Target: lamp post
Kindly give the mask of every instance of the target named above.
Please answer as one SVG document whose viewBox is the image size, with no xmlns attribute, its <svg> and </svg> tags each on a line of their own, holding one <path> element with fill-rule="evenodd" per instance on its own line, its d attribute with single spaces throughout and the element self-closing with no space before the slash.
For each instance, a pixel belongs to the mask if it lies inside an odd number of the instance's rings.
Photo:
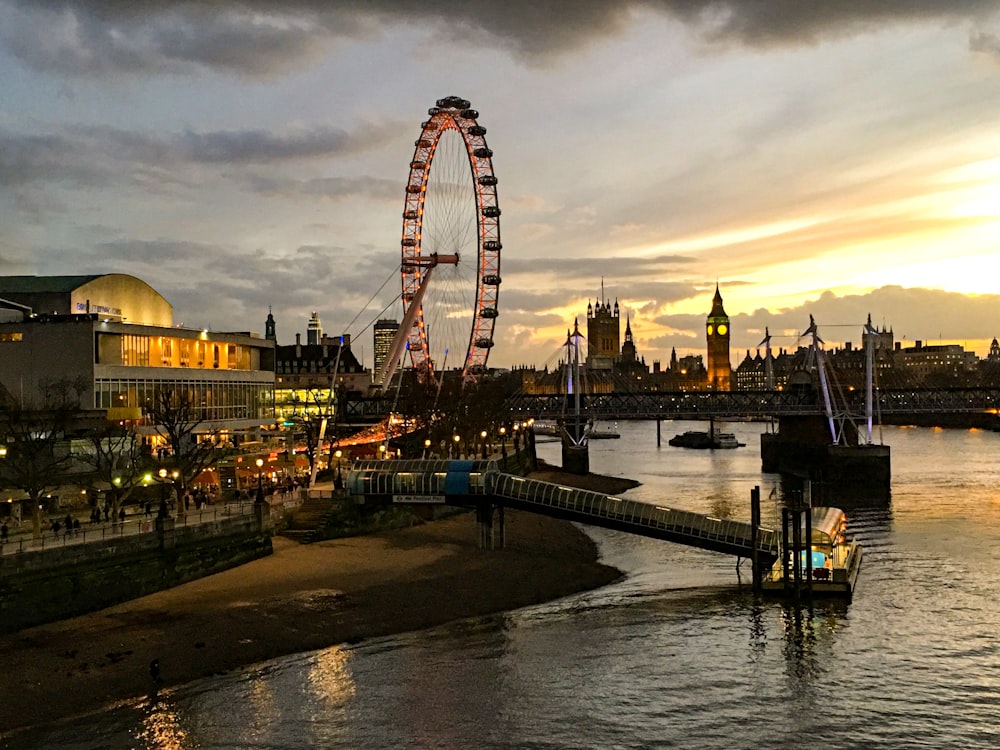
<svg viewBox="0 0 1000 750">
<path fill-rule="evenodd" d="M 158 475 L 160 479 L 161 489 L 161 499 L 157 517 L 159 519 L 165 519 L 169 517 L 169 513 L 167 505 L 167 486 L 166 484 L 168 473 L 166 468 L 160 468 Z"/>
<path fill-rule="evenodd" d="M 461 439 L 460 435 L 456 434 L 453 436 L 454 446 L 454 456 L 456 459 L 460 458 L 460 443 Z"/>
<path fill-rule="evenodd" d="M 480 434 L 481 440 L 481 444 L 482 458 L 485 459 L 487 458 L 487 443 L 486 445 L 487 431 L 483 429 Z"/>
<path fill-rule="evenodd" d="M 341 489 L 343 486 L 343 480 L 341 470 L 341 464 L 342 452 L 339 448 L 334 454 L 337 463 L 334 483 L 335 489 Z"/>
<path fill-rule="evenodd" d="M 263 504 L 265 501 L 262 486 L 262 469 L 264 462 L 262 458 L 256 458 L 257 474 L 257 480 L 258 478 L 255 504 Z"/>
<path fill-rule="evenodd" d="M 429 438 L 424 440 L 424 453 L 423 457 L 425 460 L 429 458 L 430 448 L 431 444 L 431 440 Z"/>
</svg>

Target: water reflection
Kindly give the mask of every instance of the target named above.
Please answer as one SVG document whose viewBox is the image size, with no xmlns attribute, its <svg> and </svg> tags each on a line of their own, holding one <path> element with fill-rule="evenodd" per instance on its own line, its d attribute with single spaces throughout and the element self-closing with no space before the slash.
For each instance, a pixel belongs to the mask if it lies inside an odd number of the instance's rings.
<svg viewBox="0 0 1000 750">
<path fill-rule="evenodd" d="M 181 750 L 187 746 L 188 734 L 181 725 L 180 719 L 175 707 L 162 698 L 153 696 L 140 723 L 135 739 L 143 744 L 140 746 L 152 750 Z"/>
<path fill-rule="evenodd" d="M 338 646 L 318 652 L 313 665 L 309 670 L 307 676 L 307 685 L 313 696 L 327 708 L 334 709 L 341 706 L 354 697 L 356 686 L 349 667 L 351 653 L 342 647 Z"/>
</svg>

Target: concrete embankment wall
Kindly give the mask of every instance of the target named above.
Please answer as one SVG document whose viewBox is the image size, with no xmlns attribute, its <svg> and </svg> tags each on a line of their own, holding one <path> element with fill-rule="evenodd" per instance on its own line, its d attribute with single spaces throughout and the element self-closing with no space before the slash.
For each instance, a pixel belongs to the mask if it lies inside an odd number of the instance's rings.
<svg viewBox="0 0 1000 750">
<path fill-rule="evenodd" d="M 190 526 L 174 526 L 173 521 L 159 522 L 155 531 L 151 533 L 4 556 L 0 557 L 0 632 L 12 632 L 28 627 L 74 616 L 142 596 L 227 569 L 270 554 L 272 550 L 270 531 L 266 516 L 246 515 Z"/>
</svg>

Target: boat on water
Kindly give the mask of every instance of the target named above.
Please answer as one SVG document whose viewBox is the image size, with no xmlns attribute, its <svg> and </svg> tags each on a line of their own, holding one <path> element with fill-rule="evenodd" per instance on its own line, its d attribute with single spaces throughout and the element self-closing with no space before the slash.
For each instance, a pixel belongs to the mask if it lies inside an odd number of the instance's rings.
<svg viewBox="0 0 1000 750">
<path fill-rule="evenodd" d="M 668 440 L 669 446 L 698 449 L 732 449 L 740 447 L 745 447 L 745 443 L 739 442 L 733 433 L 697 431 L 692 430 L 676 435 Z"/>
<path fill-rule="evenodd" d="M 811 590 L 814 595 L 851 597 L 860 572 L 862 556 L 862 546 L 846 535 L 847 517 L 843 510 L 833 507 L 814 507 L 811 512 L 811 539 L 806 543 L 807 532 L 803 518 L 799 538 L 803 540 L 798 549 L 788 542 L 784 546 L 786 551 L 764 576 L 762 587 L 765 592 L 784 593 Z"/>
</svg>

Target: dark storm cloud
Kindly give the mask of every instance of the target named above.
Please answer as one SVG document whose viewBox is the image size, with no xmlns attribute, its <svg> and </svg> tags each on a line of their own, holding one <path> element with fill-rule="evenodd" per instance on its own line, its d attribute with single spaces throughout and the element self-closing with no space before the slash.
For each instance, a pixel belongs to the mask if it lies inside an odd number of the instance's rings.
<svg viewBox="0 0 1000 750">
<path fill-rule="evenodd" d="M 0 131 L 0 186 L 15 186 L 38 182 L 62 183 L 88 187 L 106 185 L 112 182 L 132 183 L 149 181 L 161 185 L 172 181 L 186 182 L 181 168 L 204 164 L 225 164 L 229 166 L 277 165 L 310 159 L 346 156 L 372 148 L 393 138 L 393 125 L 365 125 L 352 132 L 326 126 L 296 129 L 281 133 L 259 130 L 194 132 L 190 131 L 162 136 L 107 127 L 68 127 L 45 134 L 29 134 Z"/>
<path fill-rule="evenodd" d="M 917 21 L 976 22 L 996 12 L 996 0 L 753 0 L 651 0 L 616 3 L 595 0 L 539 2 L 532 0 L 443 0 L 415 3 L 404 0 L 360 0 L 332 3 L 327 0 L 244 0 L 206 4 L 183 0 L 7 0 L 20 11 L 6 14 L 4 39 L 12 52 L 32 68 L 68 75 L 100 74 L 115 71 L 131 73 L 182 72 L 199 68 L 210 68 L 255 77 L 269 77 L 311 63 L 332 40 L 380 35 L 387 26 L 422 25 L 447 41 L 505 49 L 538 62 L 619 33 L 636 10 L 657 12 L 691 26 L 706 42 L 760 47 L 813 44 L 825 38 L 880 30 L 887 25 Z"/>
</svg>

